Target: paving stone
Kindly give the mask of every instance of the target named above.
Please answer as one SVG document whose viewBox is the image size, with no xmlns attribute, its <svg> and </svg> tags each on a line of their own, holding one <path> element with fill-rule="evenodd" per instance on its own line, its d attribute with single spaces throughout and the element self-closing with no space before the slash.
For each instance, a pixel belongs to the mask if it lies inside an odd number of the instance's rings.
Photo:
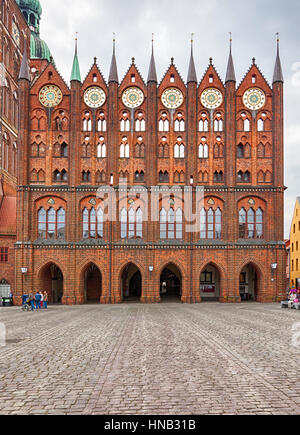
<svg viewBox="0 0 300 435">
<path fill-rule="evenodd" d="M 127 304 L 114 306 L 91 305 L 80 307 L 49 307 L 49 312 L 41 312 L 38 316 L 30 317 L 18 308 L 1 308 L 1 320 L 6 326 L 8 344 L 0 349 L 0 414 L 160 414 L 300 414 L 300 386 L 295 383 L 295 379 L 300 379 L 300 348 L 293 346 L 293 324 L 300 322 L 300 312 L 287 310 L 283 312 L 277 304 L 251 304 L 230 305 L 214 303 L 191 305 L 165 303 L 154 305 Z"/>
</svg>

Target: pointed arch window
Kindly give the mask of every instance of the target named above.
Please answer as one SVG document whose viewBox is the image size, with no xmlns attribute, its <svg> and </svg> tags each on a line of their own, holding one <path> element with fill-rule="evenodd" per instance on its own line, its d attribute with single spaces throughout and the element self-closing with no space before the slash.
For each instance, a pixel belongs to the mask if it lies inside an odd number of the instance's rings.
<svg viewBox="0 0 300 435">
<path fill-rule="evenodd" d="M 201 117 L 199 123 L 199 132 L 208 132 L 209 130 L 209 122 L 207 114 L 204 111 L 201 115 Z"/>
<path fill-rule="evenodd" d="M 93 207 L 89 209 L 85 207 L 82 212 L 83 234 L 83 239 L 103 239 L 104 223 L 104 213 L 102 208 L 100 206 L 97 210 Z"/>
<path fill-rule="evenodd" d="M 205 159 L 209 158 L 209 149 L 207 144 L 205 143 L 204 145 L 203 143 L 199 145 L 198 151 L 198 155 L 200 159 Z"/>
<path fill-rule="evenodd" d="M 122 144 L 121 142 L 120 149 L 120 158 L 130 158 L 130 148 L 126 137 L 123 137 Z"/>
<path fill-rule="evenodd" d="M 143 112 L 138 112 L 136 121 L 135 122 L 135 131 L 138 132 L 144 132 L 146 129 L 146 123 L 144 117 Z"/>
<path fill-rule="evenodd" d="M 170 128 L 170 124 L 167 113 L 165 112 L 163 112 L 159 120 L 159 131 L 162 132 L 169 132 Z"/>
<path fill-rule="evenodd" d="M 213 208 L 209 208 L 209 210 L 202 208 L 200 212 L 200 239 L 221 239 L 222 235 L 222 212 L 219 207 L 214 211 Z"/>
<path fill-rule="evenodd" d="M 130 130 L 130 121 L 128 113 L 124 111 L 122 115 L 122 117 L 120 121 L 120 128 L 121 132 L 129 132 Z"/>
<path fill-rule="evenodd" d="M 106 145 L 104 141 L 104 137 L 100 137 L 99 140 L 97 147 L 97 158 L 102 159 L 106 158 Z"/>
<path fill-rule="evenodd" d="M 124 206 L 121 211 L 120 215 L 121 227 L 121 239 L 135 239 L 143 237 L 143 213 L 140 207 L 136 210 L 131 206 L 128 211 Z"/>
<path fill-rule="evenodd" d="M 164 171 L 160 171 L 159 174 L 159 182 L 162 183 L 168 183 L 169 181 L 169 175 L 168 171 L 162 172 Z"/>
<path fill-rule="evenodd" d="M 177 142 L 174 147 L 174 158 L 179 159 L 184 159 L 185 155 L 185 147 L 183 143 L 182 144 L 182 139 L 183 138 L 179 137 L 177 138 Z"/>
<path fill-rule="evenodd" d="M 223 130 L 223 120 L 222 115 L 219 111 L 216 115 L 216 117 L 214 123 L 214 131 L 217 132 L 222 132 Z"/>
<path fill-rule="evenodd" d="M 177 132 L 184 132 L 185 130 L 185 123 L 184 118 L 182 113 L 178 113 L 176 118 L 174 122 L 174 131 Z"/>
<path fill-rule="evenodd" d="M 104 112 L 100 112 L 98 117 L 97 124 L 97 131 L 100 132 L 106 132 L 107 130 L 107 123 Z"/>
<path fill-rule="evenodd" d="M 86 111 L 84 115 L 83 122 L 83 131 L 87 131 L 91 132 L 92 130 L 92 121 L 91 117 L 90 112 Z"/>
<path fill-rule="evenodd" d="M 260 207 L 255 211 L 252 207 L 247 211 L 244 207 L 239 210 L 239 237 L 245 239 L 256 239 L 263 238 L 264 215 L 263 211 Z"/>
<path fill-rule="evenodd" d="M 160 239 L 165 240 L 183 239 L 183 213 L 181 208 L 178 208 L 175 213 L 174 207 L 170 207 L 168 211 L 164 208 L 161 209 L 160 214 Z"/>
<path fill-rule="evenodd" d="M 56 211 L 52 206 L 47 212 L 43 207 L 38 211 L 38 237 L 42 239 L 54 240 L 61 239 L 65 239 L 65 226 L 66 216 L 64 208 L 60 208 Z"/>
</svg>

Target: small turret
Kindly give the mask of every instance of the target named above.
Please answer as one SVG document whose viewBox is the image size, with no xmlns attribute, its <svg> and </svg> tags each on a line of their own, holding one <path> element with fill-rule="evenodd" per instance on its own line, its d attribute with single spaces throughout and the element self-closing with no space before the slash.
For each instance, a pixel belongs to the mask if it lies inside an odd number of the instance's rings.
<svg viewBox="0 0 300 435">
<path fill-rule="evenodd" d="M 274 72 L 273 79 L 273 84 L 277 82 L 279 82 L 283 83 L 284 81 L 282 70 L 281 62 L 280 58 L 279 47 L 279 34 L 277 34 L 277 54 Z"/>
<path fill-rule="evenodd" d="M 77 37 L 75 40 L 75 53 L 74 57 L 72 70 L 71 77 L 71 82 L 74 81 L 82 82 L 81 81 L 81 77 L 79 63 L 77 49 Z"/>
<path fill-rule="evenodd" d="M 157 78 L 156 67 L 154 55 L 154 41 L 152 37 L 152 52 L 150 64 L 148 75 L 147 83 L 152 82 L 158 83 Z"/>
<path fill-rule="evenodd" d="M 236 79 L 234 65 L 232 55 L 232 38 L 230 33 L 230 52 L 228 61 L 227 70 L 226 76 L 225 83 L 232 81 L 232 82 L 236 82 Z"/>
<path fill-rule="evenodd" d="M 190 59 L 189 68 L 188 74 L 187 83 L 193 82 L 197 83 L 197 76 L 196 71 L 193 54 L 193 38 L 192 36 L 191 43 L 191 55 Z"/>
<path fill-rule="evenodd" d="M 114 82 L 119 83 L 118 76 L 117 65 L 115 51 L 115 38 L 114 36 L 113 43 L 113 53 L 110 70 L 109 77 L 108 83 Z"/>
</svg>

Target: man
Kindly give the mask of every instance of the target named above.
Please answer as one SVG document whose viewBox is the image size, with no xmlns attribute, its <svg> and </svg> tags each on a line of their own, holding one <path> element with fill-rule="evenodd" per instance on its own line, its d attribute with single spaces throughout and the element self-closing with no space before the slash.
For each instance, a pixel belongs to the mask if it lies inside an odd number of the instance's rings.
<svg viewBox="0 0 300 435">
<path fill-rule="evenodd" d="M 30 290 L 29 296 L 28 294 L 28 299 L 31 306 L 31 311 L 34 311 L 35 310 L 34 301 L 34 296 L 32 292 Z"/>
<path fill-rule="evenodd" d="M 44 291 L 43 300 L 44 309 L 47 309 L 48 307 L 48 295 L 46 291 Z"/>
<path fill-rule="evenodd" d="M 36 310 L 41 309 L 41 303 L 40 305 L 41 297 L 41 296 L 39 292 L 37 291 L 35 296 L 36 306 Z"/>
</svg>

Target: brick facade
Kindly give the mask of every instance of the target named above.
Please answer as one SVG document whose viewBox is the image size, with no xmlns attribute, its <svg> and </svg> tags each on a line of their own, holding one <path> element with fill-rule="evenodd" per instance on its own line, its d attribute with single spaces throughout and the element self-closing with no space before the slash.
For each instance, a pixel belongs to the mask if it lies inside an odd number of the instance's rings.
<svg viewBox="0 0 300 435">
<path fill-rule="evenodd" d="M 112 79 L 107 84 L 95 61 L 83 83 L 74 79 L 69 88 L 53 64 L 49 63 L 31 85 L 27 80 L 20 80 L 20 108 L 23 114 L 20 127 L 22 148 L 19 157 L 20 172 L 18 194 L 18 241 L 16 251 L 16 301 L 20 302 L 22 293 L 32 290 L 47 290 L 52 301 L 67 304 L 81 304 L 93 299 L 106 303 L 121 303 L 128 292 L 137 293 L 142 303 L 159 302 L 162 298 L 162 279 L 166 279 L 167 291 L 174 291 L 182 302 L 199 302 L 213 296 L 222 302 L 239 302 L 241 298 L 241 274 L 245 277 L 246 287 L 252 288 L 252 299 L 263 302 L 280 300 L 285 290 L 285 247 L 283 241 L 283 143 L 282 82 L 275 82 L 271 89 L 254 61 L 239 86 L 232 80 L 223 83 L 211 61 L 199 85 L 192 80 L 185 85 L 173 61 L 159 85 L 153 80 L 144 82 L 133 60 L 121 84 Z M 151 219 L 151 186 L 156 193 L 159 187 L 175 186 L 175 190 L 164 199 L 158 196 L 156 205 L 158 214 L 163 208 L 183 209 L 183 201 L 176 189 L 191 186 L 192 211 L 198 215 L 203 207 L 216 215 L 219 210 L 222 214 L 221 235 L 207 236 L 211 230 L 207 219 L 205 236 L 201 235 L 201 228 L 191 233 L 186 231 L 186 220 L 179 238 L 164 240 L 160 223 Z M 84 235 L 84 218 L 89 232 L 92 209 L 103 206 L 105 198 L 103 193 L 97 196 L 97 188 L 111 184 L 116 194 L 116 222 L 107 222 L 87 239 Z M 123 237 L 120 213 L 131 208 L 135 213 L 140 208 L 149 218 L 142 226 L 142 238 Z M 38 214 L 43 209 L 46 217 L 49 210 L 57 217 L 60 209 L 65 211 L 65 233 L 61 238 L 57 226 L 55 236 L 39 233 Z M 263 224 L 256 218 L 254 236 L 241 235 L 238 216 L 242 208 L 247 213 L 259 210 L 263 213 Z M 262 89 L 267 99 L 264 107 L 256 112 L 250 111 L 243 105 L 243 94 L 251 87 Z M 40 103 L 39 94 L 44 85 L 55 85 L 62 91 L 62 102 L 49 110 Z M 201 94 L 209 87 L 218 88 L 224 100 L 216 110 L 208 110 L 201 104 Z M 92 86 L 101 87 L 107 98 L 99 109 L 91 109 L 84 102 L 85 91 Z M 162 94 L 170 87 L 180 89 L 184 102 L 177 110 L 169 110 L 162 103 Z M 122 99 L 123 92 L 134 85 L 144 93 L 143 103 L 134 110 L 125 106 Z M 119 180 L 126 177 L 129 186 L 141 186 L 137 191 L 125 197 Z M 197 186 L 205 186 L 203 203 L 198 202 Z M 175 145 L 184 146 L 184 157 L 176 154 Z M 169 124 L 167 131 L 160 131 L 163 121 Z M 21 267 L 27 267 L 28 273 L 22 277 Z M 215 292 L 206 294 L 210 283 Z M 258 122 L 263 122 L 263 128 L 258 128 Z M 278 267 L 272 271 L 271 264 Z"/>
</svg>

